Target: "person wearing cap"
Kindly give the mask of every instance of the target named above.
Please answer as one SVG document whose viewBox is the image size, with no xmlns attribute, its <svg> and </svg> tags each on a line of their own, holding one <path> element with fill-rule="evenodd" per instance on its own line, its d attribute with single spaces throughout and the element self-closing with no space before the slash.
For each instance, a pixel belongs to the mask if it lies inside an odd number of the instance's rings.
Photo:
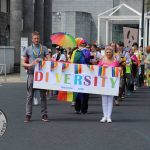
<svg viewBox="0 0 150 150">
<path fill-rule="evenodd" d="M 86 47 L 87 44 L 85 40 L 82 40 L 80 43 L 79 48 L 73 51 L 72 58 L 71 56 L 71 61 L 72 63 L 83 64 L 90 64 L 90 59 L 91 57 L 90 52 Z M 77 95 L 75 101 L 75 110 L 76 114 L 86 114 L 88 110 L 88 94 L 86 93 L 77 93 Z"/>
<path fill-rule="evenodd" d="M 64 49 L 62 47 L 58 46 L 55 48 L 56 52 L 52 57 L 52 61 L 66 61 L 67 60 L 65 55 L 63 53 Z"/>
<path fill-rule="evenodd" d="M 59 60 L 60 56 L 60 46 L 56 46 L 55 50 L 55 54 L 52 55 L 52 61 L 56 61 Z"/>
<path fill-rule="evenodd" d="M 106 122 L 111 123 L 112 121 L 112 117 L 111 119 L 112 114 L 113 102 L 113 97 L 115 96 L 107 95 L 102 95 L 102 104 L 103 116 L 101 120 L 99 121 L 102 123 Z M 111 46 L 107 46 L 105 49 L 105 55 L 103 59 L 102 58 L 98 65 L 100 66 L 111 67 L 117 67 L 119 66 L 119 62 L 114 58 L 114 52 Z"/>
</svg>

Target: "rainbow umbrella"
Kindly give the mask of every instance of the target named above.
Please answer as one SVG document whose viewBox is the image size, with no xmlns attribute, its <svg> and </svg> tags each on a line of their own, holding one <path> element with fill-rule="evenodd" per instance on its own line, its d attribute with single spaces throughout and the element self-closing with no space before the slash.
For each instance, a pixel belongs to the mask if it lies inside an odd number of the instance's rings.
<svg viewBox="0 0 150 150">
<path fill-rule="evenodd" d="M 64 33 L 62 32 L 58 32 L 60 33 L 55 33 L 50 36 L 50 38 L 53 44 L 56 44 L 63 47 L 64 48 L 71 47 L 72 48 L 76 47 L 76 42 L 74 38 L 69 34 Z"/>
<path fill-rule="evenodd" d="M 76 43 L 77 47 L 78 46 L 82 43 L 87 43 L 87 41 L 81 37 L 79 37 L 75 39 Z"/>
</svg>

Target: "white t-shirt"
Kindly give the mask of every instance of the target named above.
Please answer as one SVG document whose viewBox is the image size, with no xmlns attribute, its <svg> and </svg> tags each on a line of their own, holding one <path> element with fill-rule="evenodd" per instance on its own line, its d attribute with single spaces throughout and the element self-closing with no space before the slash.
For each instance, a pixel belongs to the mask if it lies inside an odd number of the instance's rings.
<svg viewBox="0 0 150 150">
<path fill-rule="evenodd" d="M 67 61 L 66 58 L 67 57 L 63 54 L 62 53 L 59 59 L 59 61 Z"/>
<path fill-rule="evenodd" d="M 91 61 L 89 62 L 93 63 L 97 63 L 97 61 L 101 60 L 103 57 L 99 51 L 93 51 L 95 52 L 90 52 L 91 56 L 94 56 L 94 58 L 89 60 Z"/>
</svg>

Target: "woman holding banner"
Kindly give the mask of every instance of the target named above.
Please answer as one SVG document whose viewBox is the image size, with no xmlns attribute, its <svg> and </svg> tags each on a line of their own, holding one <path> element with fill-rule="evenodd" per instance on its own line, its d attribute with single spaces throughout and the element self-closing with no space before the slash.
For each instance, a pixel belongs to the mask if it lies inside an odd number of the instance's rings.
<svg viewBox="0 0 150 150">
<path fill-rule="evenodd" d="M 103 116 L 101 120 L 99 121 L 103 123 L 107 121 L 109 123 L 111 123 L 112 122 L 111 117 L 113 105 L 113 97 L 115 96 L 106 95 L 102 95 L 102 102 Z M 115 67 L 119 66 L 119 62 L 114 58 L 114 52 L 111 46 L 107 46 L 105 49 L 105 55 L 103 59 L 99 62 L 99 66 L 110 67 Z M 105 76 L 104 77 L 105 79 Z"/>
</svg>

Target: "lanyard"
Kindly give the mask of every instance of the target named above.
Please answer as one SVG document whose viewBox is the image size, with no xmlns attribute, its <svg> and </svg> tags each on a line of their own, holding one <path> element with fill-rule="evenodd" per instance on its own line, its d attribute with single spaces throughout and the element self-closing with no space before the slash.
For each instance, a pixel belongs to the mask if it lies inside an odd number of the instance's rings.
<svg viewBox="0 0 150 150">
<path fill-rule="evenodd" d="M 34 58 L 37 58 L 41 55 L 42 51 L 42 45 L 40 43 L 39 45 L 36 49 L 35 47 L 32 43 L 32 49 Z"/>
</svg>

